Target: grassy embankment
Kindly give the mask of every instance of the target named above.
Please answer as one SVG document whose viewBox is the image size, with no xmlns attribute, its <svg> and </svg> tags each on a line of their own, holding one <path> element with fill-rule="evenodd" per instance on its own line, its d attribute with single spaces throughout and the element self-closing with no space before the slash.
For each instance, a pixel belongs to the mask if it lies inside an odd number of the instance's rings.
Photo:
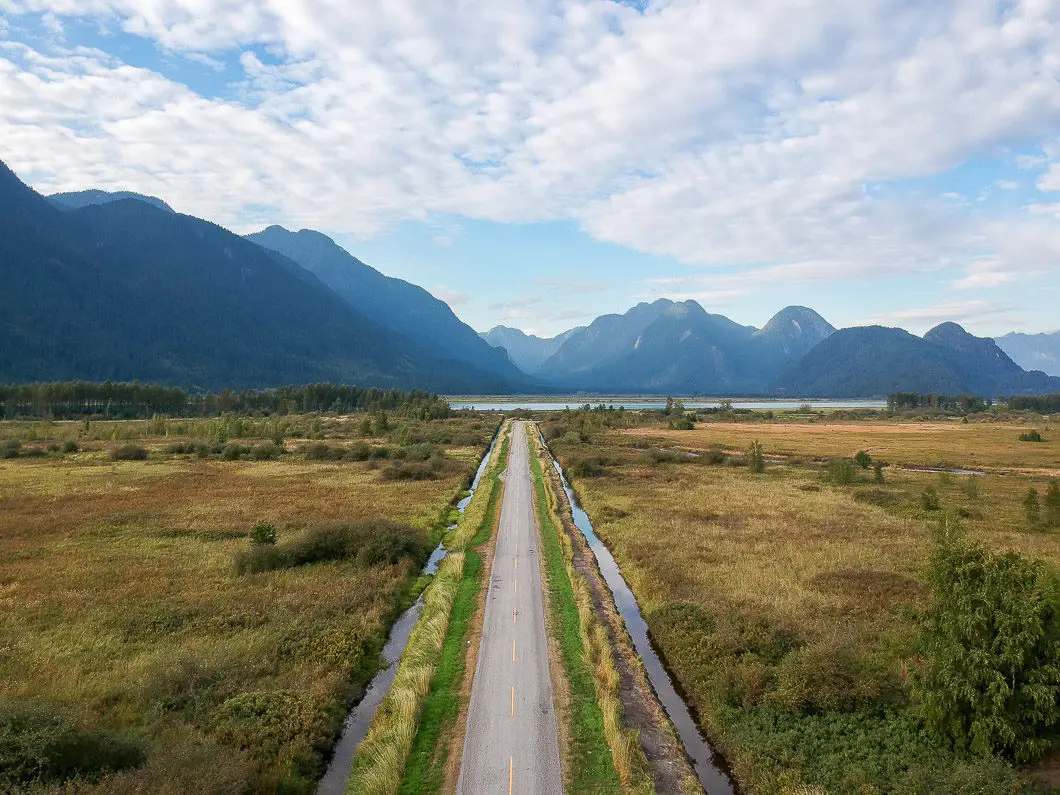
<svg viewBox="0 0 1060 795">
<path fill-rule="evenodd" d="M 646 772 L 647 764 L 635 734 L 623 726 L 618 674 L 607 634 L 597 618 L 587 587 L 572 565 L 573 552 L 556 513 L 556 496 L 552 492 L 551 481 L 543 477 L 542 451 L 536 433 L 528 433 L 528 440 L 542 553 L 548 589 L 549 627 L 556 637 L 569 690 L 569 707 L 560 717 L 567 725 L 564 733 L 571 741 L 562 749 L 568 789 L 573 792 L 652 792 L 653 788 Z"/>
<path fill-rule="evenodd" d="M 956 756 L 924 734 L 908 693 L 918 654 L 915 612 L 928 603 L 925 567 L 931 548 L 931 530 L 944 511 L 958 514 L 971 537 L 995 550 L 1014 550 L 1054 566 L 1060 562 L 1060 532 L 1028 523 L 1022 499 L 1031 486 L 1044 494 L 1048 477 L 1060 470 L 1060 431 L 1039 419 L 1045 443 L 1018 442 L 1027 425 L 950 421 L 805 424 L 778 422 L 700 423 L 692 432 L 652 428 L 610 430 L 558 414 L 545 430 L 602 538 L 611 546 L 640 602 L 654 638 L 710 734 L 723 749 L 742 785 L 755 792 L 902 793 L 1017 792 L 1022 775 L 996 761 Z M 851 456 L 861 449 L 888 463 L 878 484 L 872 470 L 855 470 L 849 483 L 828 478 L 824 456 Z M 743 452 L 757 438 L 769 457 L 783 457 L 757 476 L 743 466 Z M 982 477 L 902 470 L 900 466 L 940 466 L 989 469 Z M 1056 779 L 1055 761 L 1035 771 L 1040 781 Z M 659 451 L 658 446 L 700 453 L 698 459 Z"/>
<path fill-rule="evenodd" d="M 507 425 L 471 502 L 446 546 L 450 551 L 435 582 L 427 590 L 425 606 L 399 664 L 395 682 L 379 710 L 360 749 L 348 785 L 348 793 L 371 794 L 436 791 L 444 776 L 451 731 L 458 717 L 466 657 L 465 634 L 478 602 L 482 581 L 482 560 L 477 548 L 489 541 L 495 526 L 502 491 L 500 477 L 507 465 L 510 431 Z"/>
<path fill-rule="evenodd" d="M 319 417 L 271 420 L 231 417 L 215 420 L 67 423 L 0 423 L 4 455 L 0 463 L 0 769 L 0 791 L 133 793 L 311 791 L 350 704 L 374 671 L 388 626 L 412 594 L 423 557 L 491 433 L 491 424 L 478 418 L 421 422 L 390 417 L 390 429 L 363 431 L 355 419 Z M 255 574 L 238 574 L 235 563 L 250 548 L 248 533 L 257 522 L 271 522 L 278 532 L 282 566 Z M 299 566 L 322 553 L 305 551 L 327 534 L 318 527 L 355 524 L 356 549 L 343 548 L 336 559 Z M 398 549 L 370 533 L 393 527 L 380 519 L 406 526 Z M 423 463 L 412 484 L 396 469 L 405 463 Z M 139 460 L 115 460 L 112 454 L 131 443 Z"/>
</svg>

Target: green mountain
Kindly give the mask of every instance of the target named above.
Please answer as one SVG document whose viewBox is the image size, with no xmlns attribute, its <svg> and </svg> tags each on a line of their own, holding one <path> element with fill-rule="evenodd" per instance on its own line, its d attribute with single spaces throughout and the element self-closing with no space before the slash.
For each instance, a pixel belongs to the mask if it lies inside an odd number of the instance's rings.
<svg viewBox="0 0 1060 795">
<path fill-rule="evenodd" d="M 803 397 L 881 397 L 896 392 L 971 394 L 987 397 L 1060 391 L 1060 378 L 1052 378 L 1041 372 L 1026 372 L 1017 365 L 990 339 L 973 337 L 955 323 L 943 323 L 920 338 L 900 329 L 875 326 L 850 328 L 837 331 L 780 374 L 773 383 L 773 390 L 780 394 Z"/>
<path fill-rule="evenodd" d="M 604 392 L 763 394 L 780 369 L 835 331 L 814 311 L 803 307 L 790 307 L 781 311 L 761 330 L 736 323 L 723 315 L 709 314 L 695 301 L 674 302 L 662 299 L 637 305 L 623 315 L 605 315 L 593 321 L 589 326 L 571 331 L 555 353 L 544 362 L 535 374 L 551 383 Z"/>
<path fill-rule="evenodd" d="M 122 199 L 64 211 L 23 184 L 7 167 L 0 163 L 0 337 L 0 381 L 136 379 L 193 388 L 258 387 L 319 381 L 451 391 L 509 391 L 510 385 L 496 375 L 425 354 L 414 343 L 358 313 L 311 274 L 290 261 L 212 223 L 167 211 L 139 199 Z"/>
<path fill-rule="evenodd" d="M 448 305 L 417 285 L 382 274 L 354 257 L 330 238 L 312 230 L 291 232 L 279 226 L 271 226 L 261 232 L 246 236 L 249 240 L 289 258 L 317 277 L 343 299 L 354 310 L 382 326 L 405 336 L 427 355 L 456 361 L 465 366 L 493 374 L 499 381 L 505 379 L 529 388 L 529 381 L 504 352 L 494 348 L 455 315 Z"/>
</svg>

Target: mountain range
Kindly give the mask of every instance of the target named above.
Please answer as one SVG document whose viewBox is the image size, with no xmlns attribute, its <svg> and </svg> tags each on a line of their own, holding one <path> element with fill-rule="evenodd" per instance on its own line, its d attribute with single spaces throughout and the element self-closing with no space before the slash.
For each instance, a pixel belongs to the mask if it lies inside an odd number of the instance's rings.
<svg viewBox="0 0 1060 795">
<path fill-rule="evenodd" d="M 1000 337 L 996 341 L 1001 348 L 1021 367 L 1028 370 L 1040 370 L 1050 375 L 1060 376 L 1060 331 L 1050 333 L 1029 334 L 1019 333 L 1010 333 Z"/>
<path fill-rule="evenodd" d="M 379 273 L 321 233 L 273 226 L 243 238 L 215 224 L 176 212 L 161 199 L 128 192 L 85 191 L 42 197 L 0 164 L 0 382 L 68 380 L 139 380 L 202 389 L 260 387 L 317 381 L 478 394 L 559 391 L 858 397 L 910 391 L 996 395 L 1060 391 L 1060 378 L 1025 370 L 992 340 L 976 338 L 953 323 L 942 324 L 920 338 L 898 329 L 863 327 L 838 330 L 808 307 L 786 307 L 760 329 L 708 312 L 694 301 L 644 303 L 545 340 L 501 325 L 479 335 L 422 287 Z M 1021 362 L 1055 368 L 1057 335 L 1009 335 L 998 340 Z"/>
<path fill-rule="evenodd" d="M 515 339 L 521 360 L 538 363 L 529 373 L 550 386 L 571 385 L 596 393 L 650 393 L 816 397 L 880 397 L 899 391 L 996 396 L 1060 391 L 1060 378 L 1023 370 L 991 339 L 974 337 L 957 324 L 944 322 L 920 338 L 900 329 L 871 326 L 837 330 L 811 308 L 794 306 L 781 310 L 761 329 L 740 325 L 721 315 L 709 314 L 695 301 L 674 302 L 664 299 L 637 305 L 624 314 L 603 315 L 588 325 L 547 340 L 498 326 L 482 335 L 495 344 Z"/>
</svg>

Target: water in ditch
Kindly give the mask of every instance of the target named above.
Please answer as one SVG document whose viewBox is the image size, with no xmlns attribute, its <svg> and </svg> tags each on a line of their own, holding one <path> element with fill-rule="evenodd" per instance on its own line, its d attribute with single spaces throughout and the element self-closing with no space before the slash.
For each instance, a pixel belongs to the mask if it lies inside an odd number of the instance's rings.
<svg viewBox="0 0 1060 795">
<path fill-rule="evenodd" d="M 396 676 L 397 665 L 423 607 L 422 595 L 415 603 L 401 614 L 392 626 L 382 653 L 386 666 L 373 677 L 363 697 L 351 710 L 344 724 L 341 736 L 336 744 L 327 770 L 317 786 L 316 795 L 343 795 L 358 747 L 365 737 L 376 712 Z M 480 463 L 467 495 L 458 502 L 456 507 L 460 513 L 464 512 L 480 482 L 499 438 L 499 432 L 494 435 L 489 449 Z M 436 573 L 439 565 L 446 553 L 443 543 L 439 543 L 424 566 L 423 574 L 432 575 Z"/>
<path fill-rule="evenodd" d="M 582 533 L 595 557 L 600 571 L 613 597 L 616 607 L 624 621 L 635 648 L 643 663 L 654 691 L 674 725 L 684 748 L 693 763 L 698 778 L 707 795 L 734 795 L 736 790 L 720 759 L 698 728 L 688 706 L 677 692 L 669 674 L 651 643 L 647 626 L 635 597 L 624 578 L 616 561 L 608 548 L 596 534 L 587 515 L 578 502 L 558 462 L 553 459 L 553 464 L 559 475 L 570 504 L 575 524 Z"/>
</svg>

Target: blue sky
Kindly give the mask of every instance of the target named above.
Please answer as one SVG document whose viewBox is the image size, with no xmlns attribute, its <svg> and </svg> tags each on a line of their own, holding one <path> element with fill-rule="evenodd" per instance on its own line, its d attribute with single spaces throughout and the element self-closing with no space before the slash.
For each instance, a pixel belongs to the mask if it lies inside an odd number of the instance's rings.
<svg viewBox="0 0 1060 795">
<path fill-rule="evenodd" d="M 867 0 L 854 4 L 757 0 L 669 0 L 636 4 L 566 0 L 393 0 L 256 2 L 244 0 L 0 0 L 0 158 L 43 193 L 92 187 L 135 190 L 160 196 L 178 209 L 247 233 L 271 223 L 324 230 L 369 264 L 434 291 L 479 330 L 501 323 L 548 335 L 656 297 L 691 298 L 742 323 L 760 326 L 786 304 L 811 305 L 837 326 L 884 322 L 921 333 L 939 321 L 954 320 L 981 335 L 1060 329 L 1060 5 L 1047 2 Z"/>
</svg>

